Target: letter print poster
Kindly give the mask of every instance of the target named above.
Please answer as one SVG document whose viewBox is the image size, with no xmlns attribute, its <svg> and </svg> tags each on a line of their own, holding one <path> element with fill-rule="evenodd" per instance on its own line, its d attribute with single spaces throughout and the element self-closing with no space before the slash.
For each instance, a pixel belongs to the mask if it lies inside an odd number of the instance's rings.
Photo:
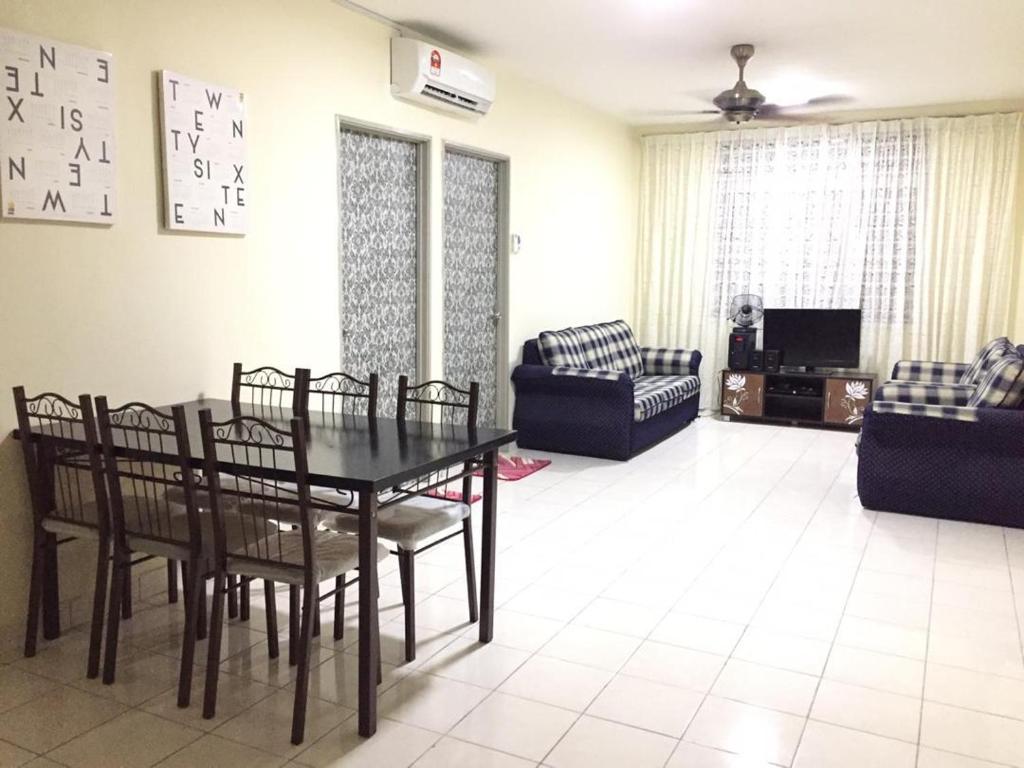
<svg viewBox="0 0 1024 768">
<path fill-rule="evenodd" d="M 235 234 L 245 234 L 248 226 L 246 190 L 248 176 L 245 133 L 246 129 L 244 93 L 163 70 L 160 79 L 160 94 L 165 186 L 165 221 L 168 229 Z"/>
</svg>

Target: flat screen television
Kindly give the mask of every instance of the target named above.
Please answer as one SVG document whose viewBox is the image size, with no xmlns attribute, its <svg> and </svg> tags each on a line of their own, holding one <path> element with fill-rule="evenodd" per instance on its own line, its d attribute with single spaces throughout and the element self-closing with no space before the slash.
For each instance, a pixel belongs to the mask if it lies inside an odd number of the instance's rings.
<svg viewBox="0 0 1024 768">
<path fill-rule="evenodd" d="M 860 341 L 861 311 L 857 309 L 769 309 L 765 309 L 763 325 L 763 349 L 780 350 L 780 363 L 785 366 L 856 368 L 860 366 Z"/>
</svg>

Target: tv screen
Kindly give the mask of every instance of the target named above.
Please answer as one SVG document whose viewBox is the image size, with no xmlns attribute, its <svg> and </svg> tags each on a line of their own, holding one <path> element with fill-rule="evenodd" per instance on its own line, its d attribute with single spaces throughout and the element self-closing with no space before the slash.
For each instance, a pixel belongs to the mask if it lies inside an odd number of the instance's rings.
<svg viewBox="0 0 1024 768">
<path fill-rule="evenodd" d="M 763 349 L 779 350 L 781 365 L 791 366 L 857 368 L 860 364 L 860 339 L 861 311 L 852 309 L 829 310 L 821 309 L 766 309 L 764 314 L 763 333 Z"/>
</svg>

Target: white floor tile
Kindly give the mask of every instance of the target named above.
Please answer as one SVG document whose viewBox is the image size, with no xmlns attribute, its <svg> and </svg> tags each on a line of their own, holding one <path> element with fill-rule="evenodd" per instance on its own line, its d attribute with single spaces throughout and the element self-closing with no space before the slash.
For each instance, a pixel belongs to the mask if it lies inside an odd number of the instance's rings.
<svg viewBox="0 0 1024 768">
<path fill-rule="evenodd" d="M 994 762 L 1015 766 L 1024 765 L 1024 722 L 926 701 L 922 713 L 921 745 Z"/>
<path fill-rule="evenodd" d="M 810 714 L 811 719 L 822 721 L 913 743 L 917 741 L 921 704 L 920 697 L 914 698 L 828 680 L 822 680 Z"/>
<path fill-rule="evenodd" d="M 639 638 L 578 625 L 570 624 L 563 629 L 538 652 L 542 655 L 548 656 L 616 672 L 626 662 L 641 643 Z"/>
<path fill-rule="evenodd" d="M 683 741 L 680 742 L 665 768 L 771 768 L 769 763 L 717 749 Z"/>
<path fill-rule="evenodd" d="M 306 749 L 323 735 L 353 714 L 353 710 L 310 697 L 307 702 L 304 743 L 296 746 L 291 743 L 291 735 L 294 693 L 281 690 L 262 700 L 246 711 L 227 721 L 214 731 L 215 735 L 267 752 L 283 757 L 293 757 Z"/>
<path fill-rule="evenodd" d="M 675 612 L 670 612 L 652 631 L 648 638 L 655 641 L 726 656 L 732 653 L 744 630 L 744 625 Z"/>
<path fill-rule="evenodd" d="M 925 659 L 928 641 L 928 634 L 925 630 L 912 629 L 877 621 L 850 616 L 845 616 L 840 625 L 836 640 L 837 644 L 861 648 L 878 652 L 921 660 Z"/>
<path fill-rule="evenodd" d="M 929 664 L 925 682 L 925 699 L 941 703 L 1017 719 L 1024 721 L 1024 680 L 995 676 L 966 669 Z"/>
<path fill-rule="evenodd" d="M 725 665 L 711 690 L 712 695 L 801 716 L 807 716 L 819 681 L 818 677 L 752 663 L 731 658 Z"/>
<path fill-rule="evenodd" d="M 642 644 L 621 670 L 621 673 L 701 692 L 708 691 L 725 663 L 726 657 L 665 644 L 647 641 Z"/>
<path fill-rule="evenodd" d="M 285 764 L 285 759 L 209 733 L 173 754 L 160 764 L 160 768 L 278 768 Z"/>
<path fill-rule="evenodd" d="M 618 768 L 626 764 L 633 768 L 662 768 L 676 745 L 676 741 L 667 737 L 616 723 L 606 721 L 584 715 L 562 739 L 546 759 L 545 764 L 555 768 Z"/>
<path fill-rule="evenodd" d="M 646 606 L 598 597 L 592 602 L 573 619 L 573 623 L 588 627 L 632 636 L 640 638 L 647 636 L 663 616 L 664 611 Z"/>
<path fill-rule="evenodd" d="M 405 677 L 378 697 L 378 710 L 380 715 L 412 725 L 441 733 L 446 732 L 483 700 L 488 694 L 488 690 L 465 683 L 429 675 L 415 673 Z"/>
<path fill-rule="evenodd" d="M 546 704 L 496 692 L 490 696 L 464 718 L 451 732 L 451 737 L 535 761 L 541 760 L 570 728 L 577 718 L 576 713 Z"/>
<path fill-rule="evenodd" d="M 703 700 L 703 694 L 626 675 L 617 675 L 604 689 L 587 710 L 587 714 L 667 735 L 679 739 Z"/>
<path fill-rule="evenodd" d="M 1004 768 L 1004 766 L 994 763 L 935 749 L 929 747 L 921 746 L 919 750 L 917 768 Z"/>
<path fill-rule="evenodd" d="M 717 748 L 738 754 L 749 759 L 789 765 L 793 759 L 805 720 L 796 716 L 709 696 L 703 704 L 684 735 L 684 741 Z"/>
<path fill-rule="evenodd" d="M 497 689 L 502 692 L 576 711 L 583 712 L 612 677 L 612 672 L 543 656 L 535 656 L 524 664 Z"/>
<path fill-rule="evenodd" d="M 503 646 L 493 642 L 482 645 L 476 638 L 460 637 L 433 655 L 420 666 L 421 671 L 487 688 L 496 688 L 530 657 L 528 652 Z M 356 679 L 357 667 L 353 672 L 353 679 Z M 357 693 L 357 687 L 352 692 Z"/>
<path fill-rule="evenodd" d="M 527 760 L 448 737 L 444 737 L 414 763 L 415 768 L 534 768 L 536 762 Z"/>
<path fill-rule="evenodd" d="M 202 736 L 202 732 L 143 712 L 130 711 L 74 739 L 49 753 L 49 757 L 72 768 L 106 768 L 112 765 L 141 768 L 154 765 Z"/>
<path fill-rule="evenodd" d="M 826 679 L 920 698 L 923 686 L 925 664 L 920 661 L 858 648 L 837 645 L 832 648 L 824 674 Z"/>
<path fill-rule="evenodd" d="M 794 768 L 915 768 L 916 748 L 913 744 L 811 720 L 807 725 L 793 764 Z"/>
<path fill-rule="evenodd" d="M 793 634 L 761 629 L 752 626 L 747 629 L 733 653 L 735 658 L 788 670 L 817 676 L 821 674 L 829 652 L 830 642 L 798 636 Z"/>
<path fill-rule="evenodd" d="M 370 739 L 362 738 L 357 732 L 358 716 L 351 716 L 336 728 L 329 731 L 307 749 L 293 759 L 295 763 L 313 768 L 335 768 L 342 765 L 346 768 L 407 768 L 431 747 L 440 736 L 436 733 L 387 719 L 379 719 L 377 733 Z"/>
<path fill-rule="evenodd" d="M 0 715 L 0 738 L 23 748 L 41 754 L 98 726 L 122 713 L 126 707 L 112 699 L 95 696 L 68 686 L 62 686 Z"/>
</svg>

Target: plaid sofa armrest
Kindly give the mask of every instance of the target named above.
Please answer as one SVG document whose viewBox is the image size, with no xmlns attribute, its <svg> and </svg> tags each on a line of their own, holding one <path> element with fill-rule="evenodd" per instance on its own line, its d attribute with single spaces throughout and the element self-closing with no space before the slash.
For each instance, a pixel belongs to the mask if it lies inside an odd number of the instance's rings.
<svg viewBox="0 0 1024 768">
<path fill-rule="evenodd" d="M 975 407 L 923 404 L 907 402 L 878 401 L 868 405 L 870 411 L 880 414 L 894 414 L 917 417 L 923 417 L 947 419 L 968 422 L 977 422 L 979 418 L 979 409 Z"/>
<path fill-rule="evenodd" d="M 579 368 L 568 366 L 552 366 L 552 375 L 559 376 L 568 376 L 591 379 L 597 379 L 611 381 L 617 381 L 624 376 L 628 378 L 628 374 L 624 371 L 605 369 Z"/>
<path fill-rule="evenodd" d="M 974 391 L 974 387 L 967 385 L 949 385 L 896 381 L 891 381 L 882 385 L 875 391 L 874 398 L 875 403 L 884 401 L 924 405 L 947 406 L 966 406 L 969 399 Z"/>
<path fill-rule="evenodd" d="M 955 385 L 960 383 L 963 376 L 971 366 L 967 363 L 954 363 L 919 361 L 898 361 L 893 368 L 891 379 L 897 381 Z"/>
<path fill-rule="evenodd" d="M 669 348 L 641 347 L 644 375 L 698 375 L 702 356 L 701 351 Z"/>
</svg>

